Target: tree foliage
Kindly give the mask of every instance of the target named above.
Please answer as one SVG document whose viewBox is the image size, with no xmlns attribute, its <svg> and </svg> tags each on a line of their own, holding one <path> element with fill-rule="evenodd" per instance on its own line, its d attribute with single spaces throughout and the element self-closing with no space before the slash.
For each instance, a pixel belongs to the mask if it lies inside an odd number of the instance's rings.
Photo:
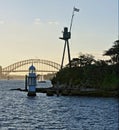
<svg viewBox="0 0 119 130">
<path fill-rule="evenodd" d="M 119 40 L 118 40 L 114 42 L 114 44 L 111 48 L 104 52 L 105 57 L 106 56 L 110 56 L 111 57 L 111 61 L 114 65 L 115 64 L 119 63 Z"/>
<path fill-rule="evenodd" d="M 90 54 L 81 54 L 81 56 L 80 54 L 78 58 L 73 58 L 71 61 L 71 66 L 74 67 L 79 67 L 77 66 L 81 67 L 85 66 L 90 65 L 95 61 L 94 58 L 94 56 Z"/>
<path fill-rule="evenodd" d="M 87 88 L 97 88 L 103 90 L 108 90 L 110 91 L 115 90 L 119 90 L 119 40 L 117 41 L 115 41 L 113 46 L 109 50 L 105 51 L 104 55 L 107 55 L 111 57 L 111 60 L 109 61 L 113 61 L 113 64 L 109 64 L 107 61 L 103 60 L 95 60 L 93 55 L 87 54 L 82 54 L 77 58 L 73 58 L 71 62 L 72 67 L 70 68 L 66 66 L 56 74 L 56 76 L 52 79 L 52 83 L 55 84 L 57 81 L 61 83 L 59 84 L 65 84 L 65 85 L 70 87 L 75 86 Z"/>
</svg>

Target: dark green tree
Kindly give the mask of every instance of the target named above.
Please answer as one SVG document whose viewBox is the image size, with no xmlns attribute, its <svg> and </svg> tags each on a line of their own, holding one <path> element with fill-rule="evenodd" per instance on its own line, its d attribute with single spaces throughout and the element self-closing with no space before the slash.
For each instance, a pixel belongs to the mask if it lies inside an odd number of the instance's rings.
<svg viewBox="0 0 119 130">
<path fill-rule="evenodd" d="M 95 59 L 95 65 L 98 66 L 107 66 L 108 65 L 108 61 L 102 60 L 98 60 L 96 61 Z"/>
<path fill-rule="evenodd" d="M 106 56 L 110 56 L 111 60 L 110 60 L 112 64 L 116 64 L 119 63 L 119 40 L 115 41 L 113 46 L 108 50 L 105 51 L 103 55 Z"/>
<path fill-rule="evenodd" d="M 73 58 L 71 61 L 71 66 L 74 67 L 79 67 L 79 58 Z"/>
<path fill-rule="evenodd" d="M 83 54 L 79 55 L 79 61 L 78 62 L 81 67 L 89 65 L 91 65 L 94 61 L 95 63 L 94 56 L 90 54 Z"/>
</svg>

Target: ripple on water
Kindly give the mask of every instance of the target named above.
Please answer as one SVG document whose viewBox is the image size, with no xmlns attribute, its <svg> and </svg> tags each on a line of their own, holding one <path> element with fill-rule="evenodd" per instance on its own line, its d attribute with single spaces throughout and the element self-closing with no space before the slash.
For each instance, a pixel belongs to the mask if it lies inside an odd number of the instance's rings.
<svg viewBox="0 0 119 130">
<path fill-rule="evenodd" d="M 31 98 L 27 97 L 27 93 L 23 92 L 15 91 L 9 91 L 10 88 L 11 90 L 11 86 L 18 88 L 22 85 L 24 85 L 24 81 L 0 81 L 0 130 L 17 130 L 21 129 L 26 130 L 48 130 L 52 129 L 53 130 L 118 130 L 118 103 L 117 99 L 111 98 L 99 98 L 77 97 L 65 97 L 61 96 L 57 97 L 56 96 L 50 97 L 48 97 L 44 94 L 37 93 L 37 95 L 35 98 Z"/>
</svg>

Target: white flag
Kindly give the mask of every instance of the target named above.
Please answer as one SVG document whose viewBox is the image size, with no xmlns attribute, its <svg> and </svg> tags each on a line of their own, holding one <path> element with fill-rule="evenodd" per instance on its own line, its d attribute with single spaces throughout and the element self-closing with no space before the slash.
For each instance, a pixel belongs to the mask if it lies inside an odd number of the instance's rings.
<svg viewBox="0 0 119 130">
<path fill-rule="evenodd" d="M 74 7 L 74 11 L 79 12 L 79 9 Z"/>
</svg>

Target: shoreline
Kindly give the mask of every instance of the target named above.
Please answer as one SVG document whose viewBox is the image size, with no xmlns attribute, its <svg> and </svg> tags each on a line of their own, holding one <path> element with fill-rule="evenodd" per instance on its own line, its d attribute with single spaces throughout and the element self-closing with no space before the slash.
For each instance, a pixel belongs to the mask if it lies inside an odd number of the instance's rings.
<svg viewBox="0 0 119 130">
<path fill-rule="evenodd" d="M 53 87 L 49 88 L 36 88 L 36 93 L 46 93 L 47 96 L 51 96 L 55 95 L 60 96 L 81 96 L 96 97 L 117 97 L 117 99 L 119 95 L 118 90 L 116 91 L 106 91 L 102 90 L 88 91 L 81 91 L 78 89 L 57 89 Z M 15 89 L 10 89 L 11 91 L 15 90 L 24 92 L 28 92 L 27 90 L 19 88 Z"/>
</svg>

